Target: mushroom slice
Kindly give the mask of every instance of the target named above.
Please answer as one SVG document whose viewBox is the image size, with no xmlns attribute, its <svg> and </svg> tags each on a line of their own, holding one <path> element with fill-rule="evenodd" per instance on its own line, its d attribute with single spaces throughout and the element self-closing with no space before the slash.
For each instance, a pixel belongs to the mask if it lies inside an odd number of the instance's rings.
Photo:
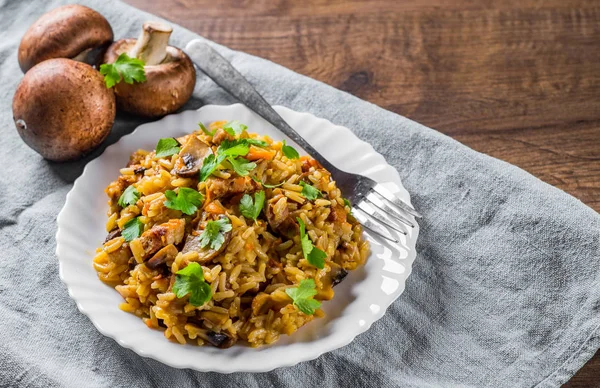
<svg viewBox="0 0 600 388">
<path fill-rule="evenodd" d="M 154 270 L 158 268 L 162 265 L 166 263 L 170 259 L 174 259 L 178 253 L 177 249 L 172 243 L 160 249 L 157 253 L 155 253 L 153 257 L 146 262 L 146 266 L 151 269 Z"/>
<path fill-rule="evenodd" d="M 206 333 L 206 338 L 209 343 L 214 346 L 223 349 L 228 348 L 232 346 L 236 343 L 236 339 L 227 335 L 223 333 L 218 333 L 211 330 Z"/>
<path fill-rule="evenodd" d="M 163 247 L 170 244 L 178 245 L 182 241 L 185 230 L 185 219 L 172 219 L 165 223 L 153 226 L 150 230 L 145 231 L 140 237 L 131 241 L 130 244 L 132 251 L 138 260 L 144 260 L 152 255 Z"/>
<path fill-rule="evenodd" d="M 218 250 L 211 249 L 209 246 L 201 247 L 199 235 L 203 232 L 204 228 L 200 224 L 197 230 L 189 234 L 186 239 L 185 244 L 182 250 L 182 253 L 186 253 L 192 251 L 198 252 L 198 261 L 201 265 L 209 262 L 215 257 L 223 251 L 230 241 L 232 236 L 232 232 L 230 231 L 224 233 L 224 242 Z"/>
<path fill-rule="evenodd" d="M 99 13 L 85 6 L 73 4 L 56 8 L 43 15 L 31 25 L 21 40 L 18 52 L 18 59 L 20 67 L 24 73 L 40 62 L 54 58 L 67 58 L 87 63 L 91 65 L 97 65 L 98 59 L 102 58 L 104 51 L 113 40 L 113 31 L 107 20 Z"/>
<path fill-rule="evenodd" d="M 265 209 L 266 219 L 273 230 L 288 238 L 292 238 L 298 235 L 299 231 L 299 227 L 296 221 L 290 216 L 287 204 L 287 199 L 284 195 L 280 197 L 275 197 L 269 200 Z"/>
<path fill-rule="evenodd" d="M 213 152 L 210 147 L 197 138 L 197 136 L 193 135 L 188 138 L 185 144 L 181 149 L 179 153 L 180 156 L 175 164 L 174 173 L 182 177 L 192 177 L 198 175 L 204 159 Z"/>
</svg>

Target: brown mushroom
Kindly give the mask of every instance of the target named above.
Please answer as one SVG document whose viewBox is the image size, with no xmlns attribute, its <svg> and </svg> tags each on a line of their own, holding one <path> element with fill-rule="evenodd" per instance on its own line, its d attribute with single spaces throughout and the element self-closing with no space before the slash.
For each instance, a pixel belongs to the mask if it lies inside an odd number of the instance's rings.
<svg viewBox="0 0 600 388">
<path fill-rule="evenodd" d="M 34 66 L 42 61 L 54 58 L 67 58 L 85 62 L 91 65 L 96 65 L 102 57 L 105 50 L 113 40 L 113 31 L 107 20 L 99 13 L 87 7 L 80 5 L 67 5 L 55 9 L 41 16 L 37 21 L 33 23 L 22 38 L 18 51 L 18 59 L 21 69 L 25 73 Z"/>
<path fill-rule="evenodd" d="M 24 77 L 18 86 L 13 99 L 13 118 L 19 134 L 26 144 L 47 159 L 55 161 L 63 161 L 75 159 L 91 151 L 105 139 L 110 131 L 115 117 L 115 98 L 112 90 L 106 88 L 102 76 L 89 65 L 68 59 L 51 59 L 34 66 Z"/>
<path fill-rule="evenodd" d="M 179 152 L 179 157 L 175 164 L 173 172 L 179 176 L 184 177 L 192 177 L 197 176 L 205 158 L 212 153 L 211 148 L 200 140 L 194 134 L 186 139 L 187 140 Z"/>
<path fill-rule="evenodd" d="M 269 200 L 265 209 L 265 214 L 270 227 L 276 232 L 286 237 L 291 239 L 299 234 L 299 226 L 294 217 L 290 216 L 286 196 L 275 196 Z"/>
<path fill-rule="evenodd" d="M 157 269 L 168 261 L 173 259 L 177 256 L 178 252 L 177 248 L 173 244 L 169 244 L 161 249 L 151 258 L 146 262 L 146 266 L 150 269 L 153 270 Z"/>
<path fill-rule="evenodd" d="M 198 229 L 189 234 L 186 239 L 182 252 L 184 254 L 191 251 L 195 251 L 198 252 L 198 257 L 197 261 L 201 264 L 204 264 L 209 262 L 215 257 L 223 251 L 230 241 L 232 236 L 232 232 L 230 231 L 224 233 L 224 241 L 220 247 L 216 250 L 210 248 L 210 246 L 201 247 L 199 235 L 204 231 L 204 226 L 201 224 L 199 224 Z M 220 217 L 226 217 L 225 215 Z"/>
<path fill-rule="evenodd" d="M 118 108 L 131 113 L 144 116 L 153 117 L 169 114 L 180 108 L 191 97 L 196 81 L 196 74 L 192 63 L 188 56 L 180 49 L 172 46 L 168 46 L 168 41 L 173 28 L 163 23 L 157 22 L 145 22 L 139 39 L 124 39 L 116 41 L 108 48 L 104 57 L 104 62 L 109 64 L 115 62 L 121 53 L 125 53 L 130 57 L 142 60 L 145 64 L 144 68 L 146 77 L 146 81 L 140 83 L 128 84 L 122 81 L 114 86 Z"/>
</svg>

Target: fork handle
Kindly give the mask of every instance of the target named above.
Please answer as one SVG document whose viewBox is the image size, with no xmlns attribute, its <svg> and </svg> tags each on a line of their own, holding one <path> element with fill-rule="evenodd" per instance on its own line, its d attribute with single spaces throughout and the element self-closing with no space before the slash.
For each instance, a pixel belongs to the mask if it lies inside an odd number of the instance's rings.
<svg viewBox="0 0 600 388">
<path fill-rule="evenodd" d="M 329 162 L 318 152 L 288 124 L 285 121 L 246 79 L 230 63 L 215 50 L 202 40 L 193 40 L 187 44 L 185 51 L 195 64 L 216 83 L 229 93 L 281 131 L 320 163 L 324 167 L 332 173 L 339 170 Z"/>
</svg>

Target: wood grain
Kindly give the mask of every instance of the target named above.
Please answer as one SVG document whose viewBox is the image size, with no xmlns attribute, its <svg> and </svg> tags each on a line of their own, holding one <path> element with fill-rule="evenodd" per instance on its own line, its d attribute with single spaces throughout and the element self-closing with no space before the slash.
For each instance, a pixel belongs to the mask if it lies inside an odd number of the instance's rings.
<svg viewBox="0 0 600 388">
<path fill-rule="evenodd" d="M 477 150 L 521 167 L 543 180 L 570 193 L 594 209 L 600 212 L 600 2 L 585 0 L 445 0 L 310 0 L 302 1 L 268 0 L 187 0 L 165 1 L 125 0 L 133 5 L 173 21 L 221 44 L 269 59 L 298 72 L 319 80 L 438 130 Z M 565 387 L 600 387 L 600 352 Z"/>
</svg>

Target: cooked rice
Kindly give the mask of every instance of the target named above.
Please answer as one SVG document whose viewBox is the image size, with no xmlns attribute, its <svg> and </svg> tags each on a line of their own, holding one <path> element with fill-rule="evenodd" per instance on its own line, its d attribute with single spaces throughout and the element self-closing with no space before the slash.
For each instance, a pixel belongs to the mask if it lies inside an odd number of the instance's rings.
<svg viewBox="0 0 600 388">
<path fill-rule="evenodd" d="M 264 209 L 256 222 L 244 218 L 239 211 L 240 194 L 213 199 L 212 186 L 221 179 L 234 179 L 237 175 L 233 170 L 219 169 L 206 181 L 198 184 L 198 178 L 180 177 L 174 171 L 179 155 L 156 159 L 154 151 L 139 150 L 132 154 L 128 166 L 120 170 L 120 176 L 106 188 L 110 206 L 106 230 L 115 234 L 98 249 L 93 263 L 100 279 L 114 286 L 124 299 L 120 309 L 140 316 L 149 328 L 164 330 L 165 337 L 178 342 L 201 345 L 214 343 L 214 333 L 225 334 L 230 340 L 225 347 L 242 340 L 252 346 L 274 343 L 282 333 L 289 335 L 311 320 L 325 315 L 319 308 L 314 315 L 306 315 L 294 305 L 284 289 L 296 286 L 304 279 L 314 279 L 318 293 L 315 300 L 330 300 L 334 296 L 333 286 L 349 271 L 363 264 L 368 256 L 369 246 L 362 238 L 361 226 L 352 216 L 330 174 L 311 158 L 289 159 L 281 153 L 282 144 L 267 137 L 244 132 L 239 136 L 265 140 L 269 145 L 265 148 L 275 153 L 272 160 L 258 159 L 256 168 L 249 174 L 270 185 L 286 182 L 278 188 L 263 188 L 266 194 L 265 209 L 270 202 L 274 215 L 282 215 L 286 210 L 293 219 L 300 217 L 306 225 L 307 233 L 315 246 L 326 252 L 327 257 L 324 269 L 313 267 L 303 256 L 298 233 L 290 239 L 273 229 L 266 220 Z M 206 212 L 209 201 L 223 207 L 232 224 L 231 238 L 222 252 L 203 266 L 205 280 L 212 288 L 212 299 L 198 308 L 188 302 L 188 297 L 178 298 L 172 291 L 176 272 L 198 259 L 198 252 L 181 253 L 184 239 L 176 246 L 179 253 L 161 268 L 153 269 L 148 267 L 139 241 L 126 242 L 116 228 L 122 229 L 125 223 L 139 215 L 145 231 L 170 220 L 186 220 L 186 234 L 202 219 L 215 219 L 218 215 Z M 165 207 L 165 191 L 188 186 L 202 193 L 206 200 L 193 217 Z M 143 195 L 135 204 L 123 208 L 116 203 L 128 185 L 133 185 Z M 301 194 L 300 180 L 311 184 L 323 192 L 323 198 L 307 201 Z M 216 152 L 217 134 L 213 137 L 199 131 L 187 136 L 196 136 Z M 210 130 L 219 130 L 226 122 L 215 122 L 210 125 Z M 187 138 L 179 138 L 181 144 Z"/>
</svg>

